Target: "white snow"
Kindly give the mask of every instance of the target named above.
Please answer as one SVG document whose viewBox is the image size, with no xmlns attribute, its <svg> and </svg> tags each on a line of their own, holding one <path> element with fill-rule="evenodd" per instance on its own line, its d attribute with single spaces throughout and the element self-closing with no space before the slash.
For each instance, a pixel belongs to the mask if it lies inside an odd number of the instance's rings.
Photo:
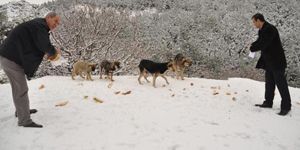
<svg viewBox="0 0 300 150">
<path fill-rule="evenodd" d="M 0 150 L 7 150 L 42 150 L 52 150 L 56 149 L 63 150 L 91 149 L 116 150 L 205 150 L 227 150 L 255 150 L 259 149 L 270 150 L 295 150 L 300 148 L 300 89 L 290 88 L 293 104 L 291 113 L 287 116 L 283 117 L 276 114 L 279 110 L 280 100 L 277 90 L 273 109 L 263 109 L 254 107 L 254 103 L 261 103 L 263 99 L 264 83 L 246 79 L 235 78 L 227 80 L 213 80 L 193 78 L 188 78 L 182 82 L 168 77 L 170 84 L 164 87 L 165 81 L 159 78 L 157 84 L 157 88 L 153 88 L 150 83 L 138 84 L 137 77 L 129 76 L 115 77 L 115 81 L 109 89 L 109 81 L 101 80 L 94 76 L 95 81 L 84 81 L 78 77 L 75 81 L 68 77 L 49 76 L 38 79 L 29 82 L 31 108 L 39 109 L 39 113 L 31 115 L 33 120 L 44 125 L 44 129 L 30 129 L 17 126 L 17 120 L 14 116 L 14 108 L 9 84 L 0 85 Z M 60 107 L 55 107 L 57 103 L 69 101 L 67 105 Z M 131 91 L 129 95 L 114 94 L 118 91 L 124 92 Z M 103 100 L 103 103 L 95 103 L 93 97 Z M 39 89 L 40 85 L 44 85 L 44 89 Z M 217 95 L 212 94 L 219 91 Z M 85 95 L 89 98 L 84 99 Z M 236 98 L 235 102 L 232 97 Z"/>
<path fill-rule="evenodd" d="M 157 9 L 155 8 L 148 8 L 142 11 L 131 11 L 130 15 L 129 16 L 130 19 L 132 19 L 138 16 L 152 15 L 157 13 Z"/>
<path fill-rule="evenodd" d="M 53 1 L 55 0 L 24 0 L 32 4 L 42 4 L 46 2 Z M 20 0 L 1 0 L 0 3 L 0 5 L 5 4 L 11 2 L 22 1 Z"/>
<path fill-rule="evenodd" d="M 36 17 L 44 17 L 49 11 L 47 8 L 41 7 L 35 4 L 32 4 L 26 1 L 22 1 L 18 0 L 20 1 L 13 1 L 2 5 L 0 12 L 5 12 L 6 15 L 8 19 L 8 23 L 17 22 L 18 25 L 20 22 L 24 22 L 24 20 L 29 20 Z"/>
</svg>

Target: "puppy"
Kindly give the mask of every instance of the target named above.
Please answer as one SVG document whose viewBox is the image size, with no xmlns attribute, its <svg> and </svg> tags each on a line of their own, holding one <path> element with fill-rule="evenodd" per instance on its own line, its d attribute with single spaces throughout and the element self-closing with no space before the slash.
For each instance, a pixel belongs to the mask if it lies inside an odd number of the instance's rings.
<svg viewBox="0 0 300 150">
<path fill-rule="evenodd" d="M 186 68 L 191 66 L 192 64 L 192 60 L 183 56 L 184 55 L 180 53 L 176 55 L 174 59 L 174 65 L 176 76 L 176 77 L 178 80 L 180 76 L 181 80 L 184 80 L 184 74 L 183 76 L 185 69 L 186 71 Z"/>
<path fill-rule="evenodd" d="M 91 77 L 91 72 L 94 71 L 95 71 L 96 65 L 97 64 L 91 64 L 86 62 L 80 61 L 79 61 L 73 64 L 72 76 L 72 79 L 75 80 L 75 78 L 74 77 L 78 75 L 84 79 L 85 79 L 84 75 L 86 75 L 86 80 L 94 81 L 93 80 Z"/>
<path fill-rule="evenodd" d="M 117 69 L 122 68 L 120 67 L 120 63 L 119 61 L 115 61 L 111 62 L 107 60 L 105 60 L 101 62 L 100 67 L 100 79 L 102 79 L 102 72 L 103 68 L 106 76 L 107 74 L 107 78 L 112 81 L 114 81 L 113 78 L 113 72 Z"/>
<path fill-rule="evenodd" d="M 152 74 L 153 78 L 153 87 L 156 87 L 155 83 L 158 76 L 160 76 L 165 79 L 166 83 L 169 84 L 168 80 L 167 79 L 164 75 L 164 73 L 168 70 L 176 71 L 174 70 L 173 61 L 173 60 L 163 63 L 157 63 L 150 60 L 147 60 L 143 59 L 142 61 L 141 59 L 139 66 L 140 74 L 138 80 L 140 85 L 141 83 L 142 85 L 141 80 L 142 76 L 148 83 L 151 82 L 147 79 L 148 73 Z"/>
</svg>

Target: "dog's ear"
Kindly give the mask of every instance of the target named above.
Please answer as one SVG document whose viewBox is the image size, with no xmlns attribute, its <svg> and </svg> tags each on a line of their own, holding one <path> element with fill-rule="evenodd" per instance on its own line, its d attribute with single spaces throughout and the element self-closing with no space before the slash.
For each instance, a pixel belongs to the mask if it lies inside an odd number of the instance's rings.
<svg viewBox="0 0 300 150">
<path fill-rule="evenodd" d="M 175 57 L 176 60 L 182 61 L 182 60 L 184 57 L 182 53 L 178 53 Z"/>
<path fill-rule="evenodd" d="M 171 62 L 168 62 L 167 66 L 170 70 L 170 67 L 173 72 L 175 72 L 175 70 L 174 61 L 170 61 Z"/>
<path fill-rule="evenodd" d="M 184 62 L 185 66 L 189 67 L 190 66 L 191 66 L 193 62 L 192 61 L 191 59 L 186 58 Z"/>
<path fill-rule="evenodd" d="M 120 62 L 118 61 L 114 61 L 114 65 L 118 68 L 122 67 L 120 66 Z"/>
<path fill-rule="evenodd" d="M 193 63 L 192 59 L 187 59 L 187 60 L 191 65 Z"/>
<path fill-rule="evenodd" d="M 88 66 L 90 67 L 92 71 L 95 71 L 97 64 L 89 64 Z"/>
</svg>

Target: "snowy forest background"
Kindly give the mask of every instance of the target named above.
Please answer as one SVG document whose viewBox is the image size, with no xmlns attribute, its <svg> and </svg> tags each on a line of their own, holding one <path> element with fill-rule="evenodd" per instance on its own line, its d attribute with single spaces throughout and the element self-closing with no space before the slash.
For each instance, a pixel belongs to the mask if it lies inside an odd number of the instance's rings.
<svg viewBox="0 0 300 150">
<path fill-rule="evenodd" d="M 118 75 L 136 75 L 138 71 L 137 66 L 140 60 L 144 58 L 162 62 L 174 57 L 178 53 L 182 53 L 193 59 L 193 65 L 187 72 L 188 77 L 195 77 L 221 79 L 225 79 L 229 77 L 239 77 L 264 80 L 264 71 L 255 69 L 255 65 L 260 54 L 254 59 L 248 57 L 247 45 L 257 39 L 257 30 L 252 25 L 251 19 L 252 15 L 258 12 L 264 14 L 267 20 L 278 28 L 288 61 L 287 76 L 288 81 L 291 86 L 300 87 L 300 0 L 251 0 L 225 0 L 219 1 L 213 0 L 101 0 L 58 0 L 40 5 L 34 5 L 23 1 L 13 2 L 0 6 L 0 44 L 6 35 L 15 25 L 35 17 L 42 17 L 50 10 L 55 11 L 62 16 L 62 23 L 54 33 L 52 40 L 54 45 L 63 48 L 70 53 L 62 53 L 69 63 L 55 67 L 45 60 L 37 73 L 37 77 L 49 75 L 70 75 L 70 68 L 75 61 L 80 59 L 99 64 L 102 59 L 119 60 L 122 64 L 122 69 L 117 72 Z M 7 81 L 4 77 L 0 77 L 2 83 Z M 246 52 L 238 54 L 241 50 Z M 94 73 L 98 75 L 98 70 Z"/>
</svg>

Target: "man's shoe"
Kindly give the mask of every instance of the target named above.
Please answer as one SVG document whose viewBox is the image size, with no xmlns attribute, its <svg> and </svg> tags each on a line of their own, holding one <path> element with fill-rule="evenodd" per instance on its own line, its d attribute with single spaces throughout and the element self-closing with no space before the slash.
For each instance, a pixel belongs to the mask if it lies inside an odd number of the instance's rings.
<svg viewBox="0 0 300 150">
<path fill-rule="evenodd" d="M 263 108 L 272 108 L 272 105 L 263 103 L 264 104 L 255 104 L 255 106 Z"/>
<path fill-rule="evenodd" d="M 22 126 L 24 127 L 28 127 L 35 128 L 43 128 L 43 126 L 35 123 L 36 122 L 33 122 L 27 125 Z"/>
<path fill-rule="evenodd" d="M 37 109 L 30 109 L 30 114 L 32 114 L 37 113 Z M 17 112 L 15 112 L 15 117 L 17 117 Z"/>
<path fill-rule="evenodd" d="M 287 115 L 290 111 L 291 110 L 282 110 L 277 114 L 283 116 Z"/>
</svg>

